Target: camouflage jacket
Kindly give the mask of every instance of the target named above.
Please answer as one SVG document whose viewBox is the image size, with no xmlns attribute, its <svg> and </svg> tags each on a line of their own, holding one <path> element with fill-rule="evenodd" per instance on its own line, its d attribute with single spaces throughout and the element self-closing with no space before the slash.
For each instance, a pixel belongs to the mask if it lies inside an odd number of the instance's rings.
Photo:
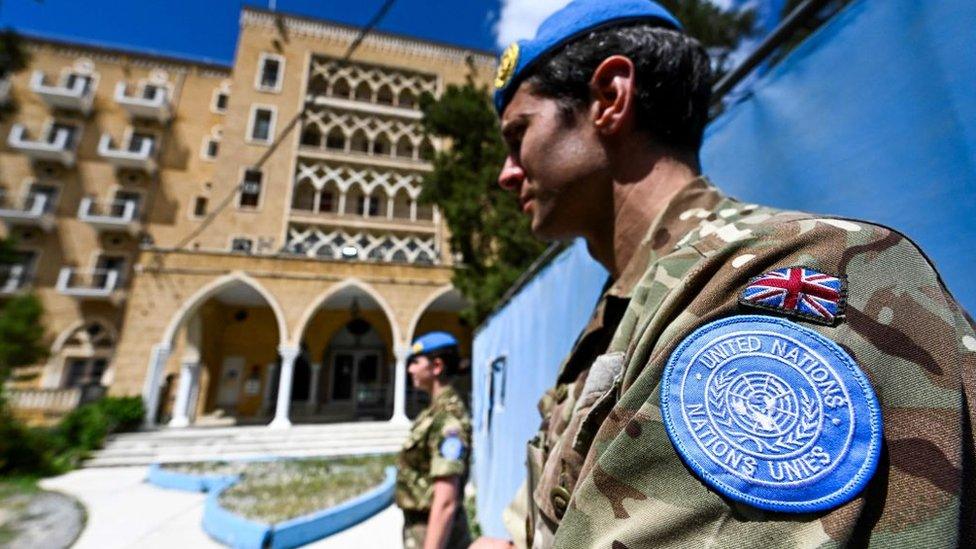
<svg viewBox="0 0 976 549">
<path fill-rule="evenodd" d="M 561 370 L 556 384 L 538 403 L 543 419 L 538 435 L 528 444 L 528 481 L 506 514 L 506 523 L 518 546 L 622 549 L 648 547 L 938 547 L 973 546 L 976 526 L 976 477 L 973 436 L 976 389 L 976 342 L 972 321 L 954 301 L 923 254 L 902 235 L 877 225 L 744 204 L 726 197 L 702 178 L 680 190 L 651 226 L 633 260 L 604 295 Z M 846 315 L 831 326 L 789 319 L 839 344 L 852 357 L 874 389 L 880 408 L 884 432 L 879 465 L 864 490 L 848 502 L 821 512 L 803 514 L 768 512 L 733 501 L 712 490 L 687 467 L 666 432 L 661 413 L 662 371 L 676 347 L 696 329 L 714 320 L 747 314 L 778 315 L 740 305 L 737 298 L 752 278 L 778 268 L 800 265 L 847 278 Z"/>
<path fill-rule="evenodd" d="M 465 404 L 454 388 L 449 386 L 432 400 L 429 406 L 418 415 L 413 424 L 409 435 L 398 456 L 397 465 L 398 469 L 395 496 L 397 505 L 403 510 L 418 511 L 429 511 L 432 502 L 434 478 L 460 476 L 462 490 L 467 478 L 471 436 L 470 416 Z"/>
</svg>

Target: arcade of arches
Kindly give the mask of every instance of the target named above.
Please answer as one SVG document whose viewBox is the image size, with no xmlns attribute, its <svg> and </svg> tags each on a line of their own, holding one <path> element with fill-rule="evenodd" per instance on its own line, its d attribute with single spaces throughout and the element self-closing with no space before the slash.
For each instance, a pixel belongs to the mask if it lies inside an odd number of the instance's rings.
<svg viewBox="0 0 976 549">
<path fill-rule="evenodd" d="M 443 288 L 414 311 L 410 332 L 397 341 L 397 330 L 382 296 L 360 284 L 341 284 L 318 304 L 302 303 L 308 308 L 298 334 L 290 335 L 296 345 L 283 344 L 280 317 L 284 311 L 266 294 L 244 281 L 231 281 L 188 307 L 184 316 L 173 321 L 178 324 L 170 351 L 164 357 L 158 393 L 147 400 L 156 411 L 155 422 L 173 427 L 223 425 L 317 423 L 371 420 L 402 420 L 417 413 L 426 402 L 425 396 L 414 391 L 405 371 L 405 357 L 411 338 L 431 330 L 447 330 L 460 339 L 463 357 L 470 357 L 472 330 L 461 322 L 457 313 L 465 304 L 456 290 Z M 464 387 L 470 387 L 470 368 L 457 382 Z"/>
</svg>

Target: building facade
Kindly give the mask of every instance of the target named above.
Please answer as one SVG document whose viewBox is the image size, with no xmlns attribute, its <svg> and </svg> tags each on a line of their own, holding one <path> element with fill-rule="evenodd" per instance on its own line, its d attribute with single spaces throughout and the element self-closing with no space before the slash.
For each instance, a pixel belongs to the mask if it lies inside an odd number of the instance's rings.
<svg viewBox="0 0 976 549">
<path fill-rule="evenodd" d="M 173 425 L 348 421 L 366 418 L 404 420 L 411 397 L 404 368 L 410 340 L 423 331 L 442 328 L 458 336 L 468 357 L 472 330 L 458 319 L 465 302 L 450 283 L 452 263 L 446 227 L 435 208 L 418 202 L 423 178 L 441 144 L 423 134 L 418 100 L 425 94 L 438 95 L 451 83 L 489 82 L 495 61 L 490 54 L 378 32 L 370 33 L 347 62 L 342 59 L 359 30 L 325 21 L 244 8 L 234 62 L 225 66 L 36 38 L 25 39 L 31 66 L 0 85 L 0 99 L 12 106 L 0 125 L 0 235 L 14 240 L 21 261 L 0 273 L 0 298 L 33 291 L 43 302 L 51 352 L 45 363 L 22 370 L 10 385 L 11 402 L 22 412 L 66 410 L 99 386 L 114 395 L 143 395 L 149 422 Z"/>
</svg>

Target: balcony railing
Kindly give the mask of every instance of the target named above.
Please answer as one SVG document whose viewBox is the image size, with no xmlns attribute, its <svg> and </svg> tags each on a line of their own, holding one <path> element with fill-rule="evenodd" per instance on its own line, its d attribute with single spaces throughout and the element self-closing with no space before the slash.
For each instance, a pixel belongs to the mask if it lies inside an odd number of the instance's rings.
<svg viewBox="0 0 976 549">
<path fill-rule="evenodd" d="M 138 95 L 130 95 L 128 92 L 130 88 L 125 82 L 120 81 L 116 86 L 114 96 L 116 102 L 130 113 L 133 117 L 153 119 L 162 123 L 167 121 L 171 118 L 172 114 L 168 91 L 165 87 L 158 86 L 153 88 L 154 92 L 152 97 L 148 98 Z"/>
<path fill-rule="evenodd" d="M 76 77 L 71 85 L 63 84 L 48 84 L 44 72 L 40 70 L 35 70 L 30 81 L 30 88 L 53 108 L 60 108 L 70 110 L 79 111 L 86 115 L 91 112 L 94 98 L 94 87 L 89 77 Z"/>
<path fill-rule="evenodd" d="M 11 407 L 16 410 L 37 410 L 56 413 L 64 413 L 72 411 L 80 405 L 82 398 L 82 388 L 78 387 L 58 389 L 10 389 L 5 392 L 6 399 Z"/>
<path fill-rule="evenodd" d="M 55 161 L 69 167 L 74 164 L 76 155 L 70 129 L 62 128 L 54 129 L 53 139 L 31 139 L 27 133 L 26 127 L 21 124 L 13 124 L 8 140 L 8 146 L 36 160 L 42 160 Z"/>
<path fill-rule="evenodd" d="M 53 228 L 54 222 L 53 215 L 49 212 L 48 195 L 39 193 L 29 193 L 21 196 L 14 196 L 0 195 L 0 219 L 9 225 L 30 226 L 35 226 L 49 232 Z"/>
<path fill-rule="evenodd" d="M 26 268 L 22 265 L 12 265 L 10 266 L 0 267 L 0 295 L 8 295 L 15 294 L 26 286 L 28 282 Z"/>
<path fill-rule="evenodd" d="M 71 267 L 63 267 L 60 271 L 56 287 L 61 294 L 85 298 L 112 298 L 117 290 L 119 278 L 119 271 L 112 269 L 102 269 L 82 270 Z"/>
<path fill-rule="evenodd" d="M 126 231 L 134 235 L 139 231 L 140 227 L 138 217 L 138 203 L 134 200 L 114 200 L 106 202 L 99 202 L 90 197 L 85 197 L 80 203 L 78 213 L 79 219 L 90 224 L 100 231 Z"/>
<path fill-rule="evenodd" d="M 110 134 L 104 133 L 101 137 L 98 147 L 98 154 L 110 162 L 121 168 L 142 170 L 148 173 L 155 173 L 157 165 L 154 155 L 154 141 L 147 139 L 143 140 L 138 150 L 132 150 L 128 147 L 120 147 L 116 146 Z"/>
</svg>

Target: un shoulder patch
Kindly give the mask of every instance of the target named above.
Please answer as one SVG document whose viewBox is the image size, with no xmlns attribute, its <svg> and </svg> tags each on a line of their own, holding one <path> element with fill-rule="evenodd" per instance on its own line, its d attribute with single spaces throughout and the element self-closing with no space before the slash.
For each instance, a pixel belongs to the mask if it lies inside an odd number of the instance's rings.
<svg viewBox="0 0 976 549">
<path fill-rule="evenodd" d="M 839 506 L 856 496 L 871 478 L 878 464 L 882 438 L 881 411 L 870 383 L 850 355 L 838 345 L 814 331 L 785 319 L 746 314 L 709 323 L 688 336 L 671 355 L 662 378 L 661 409 L 668 435 L 683 460 L 707 485 L 730 498 L 770 512 L 816 512 Z"/>
<path fill-rule="evenodd" d="M 449 460 L 457 460 L 461 458 L 464 449 L 464 445 L 459 436 L 455 435 L 449 435 L 441 443 L 439 447 L 439 451 L 442 457 Z"/>
</svg>

